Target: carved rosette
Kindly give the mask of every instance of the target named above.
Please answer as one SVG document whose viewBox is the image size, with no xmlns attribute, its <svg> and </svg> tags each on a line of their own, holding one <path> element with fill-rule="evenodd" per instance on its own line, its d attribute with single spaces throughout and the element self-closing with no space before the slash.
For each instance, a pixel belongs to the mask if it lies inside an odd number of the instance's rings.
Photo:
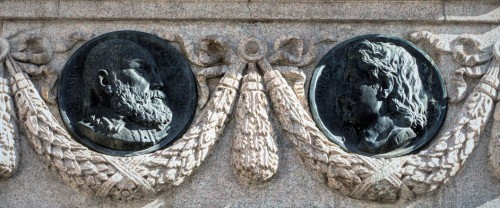
<svg viewBox="0 0 500 208">
<path fill-rule="evenodd" d="M 426 32 L 415 33 L 411 36 L 416 40 L 427 40 L 440 53 L 451 54 L 460 65 L 453 80 L 452 102 L 461 106 L 458 116 L 441 131 L 433 143 L 419 153 L 391 159 L 379 159 L 348 153 L 325 137 L 312 120 L 304 93 L 305 74 L 299 68 L 313 64 L 316 58 L 316 45 L 322 41 L 309 41 L 307 53 L 302 39 L 294 36 L 284 36 L 275 40 L 269 53 L 266 41 L 254 38 L 243 38 L 235 54 L 228 40 L 219 36 L 207 36 L 202 38 L 197 47 L 191 39 L 181 34 L 169 34 L 157 30 L 160 37 L 177 44 L 187 58 L 198 70 L 197 76 L 200 98 L 195 119 L 186 133 L 168 148 L 149 154 L 124 158 L 105 155 L 90 150 L 73 140 L 50 111 L 46 103 L 52 104 L 55 98 L 51 92 L 58 73 L 50 67 L 53 56 L 71 50 L 78 42 L 89 39 L 91 35 L 75 32 L 55 45 L 41 34 L 33 33 L 21 33 L 5 42 L 12 45 L 12 52 L 6 52 L 4 61 L 6 74 L 10 78 L 19 124 L 32 148 L 50 165 L 65 182 L 79 189 L 100 197 L 129 200 L 154 195 L 170 187 L 181 184 L 208 156 L 223 133 L 234 107 L 236 107 L 234 116 L 236 125 L 232 141 L 232 163 L 239 178 L 246 182 L 262 182 L 272 177 L 277 171 L 279 158 L 274 131 L 282 131 L 284 138 L 289 140 L 307 165 L 319 174 L 326 184 L 335 190 L 349 197 L 387 202 L 422 195 L 437 189 L 454 176 L 474 149 L 486 124 L 492 114 L 497 97 L 499 68 L 499 41 L 482 41 L 482 36 L 470 36 L 436 35 Z M 498 175 L 499 142 L 497 131 L 492 136 L 490 153 L 493 169 Z M 463 76 L 481 78 L 469 94 Z M 29 77 L 42 76 L 48 77 L 36 88 Z M 211 90 L 206 79 L 220 78 L 216 87 Z M 0 83 L 0 95 L 9 94 L 3 87 L 7 85 L 5 81 Z M 478 53 L 471 53 L 463 48 L 471 43 Z M 12 122 L 14 114 L 8 113 L 12 117 L 2 116 L 2 122 Z M 279 122 L 280 129 L 273 129 L 272 118 Z M 1 104 L 2 113 L 12 109 Z M 7 125 L 2 125 L 2 132 L 13 132 L 4 129 Z M 498 119 L 495 115 L 495 129 Z M 0 149 L 4 143 L 0 139 Z M 3 167 L 0 162 L 0 174 Z"/>
</svg>

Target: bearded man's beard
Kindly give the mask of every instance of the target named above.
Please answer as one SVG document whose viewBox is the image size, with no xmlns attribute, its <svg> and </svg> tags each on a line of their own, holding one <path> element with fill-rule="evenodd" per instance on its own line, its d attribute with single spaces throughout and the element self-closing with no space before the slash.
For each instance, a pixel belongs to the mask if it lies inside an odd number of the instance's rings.
<svg viewBox="0 0 500 208">
<path fill-rule="evenodd" d="M 170 110 L 164 101 L 165 97 L 164 93 L 162 91 L 156 90 L 149 91 L 145 93 L 140 93 L 133 90 L 133 88 L 126 84 L 124 84 L 118 81 L 116 86 L 115 91 L 111 97 L 111 107 L 120 115 L 124 116 L 129 122 L 145 126 L 159 128 L 166 126 L 171 122 L 172 114 Z"/>
</svg>

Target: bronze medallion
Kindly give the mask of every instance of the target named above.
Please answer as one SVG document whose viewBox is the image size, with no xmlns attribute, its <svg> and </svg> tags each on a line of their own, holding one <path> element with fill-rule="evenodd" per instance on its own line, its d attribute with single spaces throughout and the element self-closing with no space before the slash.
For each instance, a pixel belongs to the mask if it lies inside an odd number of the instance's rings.
<svg viewBox="0 0 500 208">
<path fill-rule="evenodd" d="M 178 51 L 164 40 L 154 35 L 135 31 L 118 31 L 105 34 L 95 38 L 81 46 L 71 57 L 63 69 L 59 86 L 59 106 L 62 117 L 70 133 L 81 143 L 99 152 L 112 155 L 127 156 L 142 154 L 154 151 L 174 142 L 186 131 L 195 113 L 197 101 L 197 91 L 195 79 L 187 59 Z"/>
<path fill-rule="evenodd" d="M 318 125 L 328 138 L 348 151 L 364 155 L 386 158 L 399 156 L 414 152 L 424 147 L 438 132 L 446 114 L 447 102 L 446 90 L 439 70 L 429 56 L 408 41 L 399 38 L 381 35 L 366 35 L 353 38 L 341 43 L 333 48 L 321 59 L 316 68 L 311 81 L 309 97 L 313 116 Z"/>
</svg>

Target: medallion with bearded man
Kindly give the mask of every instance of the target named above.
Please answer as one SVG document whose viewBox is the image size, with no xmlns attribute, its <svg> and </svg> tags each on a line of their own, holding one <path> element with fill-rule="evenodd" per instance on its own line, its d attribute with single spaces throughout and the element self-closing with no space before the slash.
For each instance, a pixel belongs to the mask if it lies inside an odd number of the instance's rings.
<svg viewBox="0 0 500 208">
<path fill-rule="evenodd" d="M 155 36 L 143 33 L 131 31 L 121 31 L 100 36 L 81 47 L 70 60 L 65 68 L 60 90 L 60 104 L 62 116 L 71 132 L 83 143 L 98 151 L 114 155 L 134 155 L 147 152 L 172 142 L 182 134 L 192 118 L 185 117 L 193 114 L 196 103 L 196 84 L 186 60 L 173 48 L 164 41 Z M 184 128 L 179 132 L 179 122 L 184 124 Z M 74 84 L 81 86 L 80 92 Z M 172 138 L 172 132 L 179 134 Z M 68 71 L 74 71 L 70 75 Z"/>
</svg>

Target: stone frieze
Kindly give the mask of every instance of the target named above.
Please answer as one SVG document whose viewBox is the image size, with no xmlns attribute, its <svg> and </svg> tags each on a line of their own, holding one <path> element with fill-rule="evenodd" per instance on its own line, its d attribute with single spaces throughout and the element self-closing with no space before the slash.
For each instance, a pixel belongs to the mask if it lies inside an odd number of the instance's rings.
<svg viewBox="0 0 500 208">
<path fill-rule="evenodd" d="M 89 40 L 93 35 L 77 32 L 56 42 L 51 41 L 41 33 L 22 32 L 4 40 L 3 47 L 10 49 L 2 60 L 4 77 L 10 79 L 10 85 L 3 85 L 12 89 L 2 93 L 13 97 L 16 113 L 12 113 L 8 103 L 2 110 L 4 120 L 11 123 L 11 129 L 16 129 L 12 119 L 17 117 L 20 128 L 31 146 L 49 166 L 53 167 L 62 180 L 75 188 L 100 197 L 129 200 L 152 196 L 180 184 L 200 166 L 225 132 L 226 123 L 230 119 L 240 119 L 242 124 L 233 131 L 232 152 L 232 163 L 236 173 L 242 181 L 262 183 L 274 175 L 279 167 L 279 159 L 275 133 L 279 131 L 291 143 L 309 169 L 319 174 L 326 185 L 336 191 L 352 198 L 389 202 L 420 196 L 440 188 L 454 176 L 474 150 L 485 127 L 495 113 L 495 103 L 497 98 L 499 67 L 499 50 L 498 32 L 494 30 L 483 35 L 440 35 L 427 32 L 418 32 L 411 34 L 412 41 L 426 43 L 439 53 L 452 55 L 458 65 L 451 83 L 447 86 L 452 103 L 460 107 L 456 117 L 446 123 L 432 143 L 423 150 L 414 154 L 389 159 L 368 157 L 348 152 L 326 138 L 312 118 L 305 95 L 304 84 L 307 78 L 301 68 L 316 62 L 317 45 L 327 43 L 329 39 L 307 40 L 289 35 L 273 40 L 251 37 L 236 40 L 237 46 L 223 36 L 209 35 L 198 42 L 186 35 L 157 31 L 156 35 L 178 46 L 193 66 L 201 68 L 196 75 L 199 91 L 198 107 L 194 120 L 185 134 L 169 147 L 149 154 L 126 157 L 111 156 L 95 152 L 75 141 L 66 130 L 48 106 L 55 104 L 54 84 L 58 76 L 57 70 L 53 70 L 48 63 L 61 53 L 66 53 L 81 42 Z M 492 136 L 490 148 L 491 165 L 494 173 L 498 175 L 498 147 L 498 136 Z M 215 87 L 208 87 L 208 79 L 220 78 Z M 470 86 L 463 77 L 475 78 L 479 81 Z M 16 150 L 10 146 L 0 146 L 14 156 Z M 43 76 L 42 80 L 36 87 L 32 81 Z M 268 41 L 274 43 L 270 51 L 267 45 Z M 279 125 L 273 125 L 273 117 Z M 304 42 L 309 45 L 304 51 Z M 5 130 L 13 135 L 15 131 Z"/>
</svg>

